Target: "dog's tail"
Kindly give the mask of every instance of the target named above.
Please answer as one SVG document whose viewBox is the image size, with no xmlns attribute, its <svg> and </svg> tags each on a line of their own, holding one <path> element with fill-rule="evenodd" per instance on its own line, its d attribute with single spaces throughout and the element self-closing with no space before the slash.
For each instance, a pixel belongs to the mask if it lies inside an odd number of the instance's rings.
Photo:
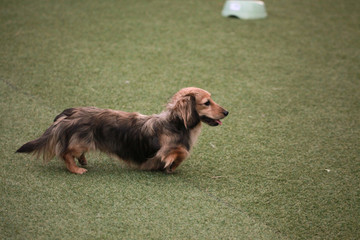
<svg viewBox="0 0 360 240">
<path fill-rule="evenodd" d="M 50 128 L 46 130 L 44 134 L 38 138 L 32 141 L 26 143 L 17 150 L 16 153 L 31 153 L 37 157 L 41 157 L 45 160 L 43 161 L 48 161 L 52 159 L 55 155 L 55 145 L 53 140 L 52 131 L 53 126 L 50 127 Z"/>
<path fill-rule="evenodd" d="M 49 127 L 44 133 L 41 137 L 32 141 L 28 142 L 23 145 L 17 150 L 16 149 L 16 153 L 31 153 L 37 157 L 37 158 L 41 157 L 45 160 L 43 161 L 48 161 L 52 159 L 56 154 L 55 152 L 56 144 L 56 133 L 55 128 L 56 122 L 61 122 L 61 120 L 67 117 L 73 113 L 73 109 L 71 108 L 72 109 L 67 109 L 62 112 L 62 113 L 55 117 L 54 122 L 54 124 Z"/>
<path fill-rule="evenodd" d="M 42 157 L 45 161 L 49 161 L 56 156 L 61 157 L 66 151 L 69 145 L 70 140 L 77 131 L 83 129 L 84 133 L 90 132 L 87 127 L 90 124 L 83 124 L 86 127 L 79 127 L 81 124 L 77 124 L 78 118 L 76 121 L 76 117 L 69 120 L 72 116 L 78 112 L 78 110 L 74 108 L 70 108 L 65 110 L 61 113 L 55 117 L 54 122 L 40 137 L 32 141 L 26 143 L 17 150 L 16 153 L 31 153 L 38 158 Z M 84 140 L 77 135 L 73 140 L 78 142 Z M 88 137 L 85 142 L 92 141 Z"/>
</svg>

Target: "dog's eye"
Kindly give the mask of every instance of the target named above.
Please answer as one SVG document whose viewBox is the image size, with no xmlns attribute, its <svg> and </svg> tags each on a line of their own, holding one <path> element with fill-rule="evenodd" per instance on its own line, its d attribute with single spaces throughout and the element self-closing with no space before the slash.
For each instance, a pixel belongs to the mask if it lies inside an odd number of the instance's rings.
<svg viewBox="0 0 360 240">
<path fill-rule="evenodd" d="M 204 103 L 204 105 L 209 106 L 210 105 L 210 101 L 208 99 L 208 101 Z"/>
</svg>

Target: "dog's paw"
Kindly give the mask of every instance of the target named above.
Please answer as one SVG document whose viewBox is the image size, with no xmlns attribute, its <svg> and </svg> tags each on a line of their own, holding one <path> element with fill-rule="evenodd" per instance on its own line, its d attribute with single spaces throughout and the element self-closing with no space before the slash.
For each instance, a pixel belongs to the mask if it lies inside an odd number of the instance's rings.
<svg viewBox="0 0 360 240">
<path fill-rule="evenodd" d="M 170 167 L 172 166 L 169 166 L 165 168 L 165 172 L 169 174 L 173 173 L 174 171 L 175 170 Z"/>
<path fill-rule="evenodd" d="M 70 171 L 76 174 L 80 174 L 80 175 L 87 172 L 87 169 L 83 168 L 78 168 L 74 169 L 73 171 Z"/>
</svg>

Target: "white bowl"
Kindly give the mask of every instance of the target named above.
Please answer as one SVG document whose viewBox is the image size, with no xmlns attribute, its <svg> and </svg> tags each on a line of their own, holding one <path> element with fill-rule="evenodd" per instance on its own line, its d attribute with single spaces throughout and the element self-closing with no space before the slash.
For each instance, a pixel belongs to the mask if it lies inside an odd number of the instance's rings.
<svg viewBox="0 0 360 240">
<path fill-rule="evenodd" d="M 265 7 L 265 5 L 263 1 L 253 0 L 227 0 L 224 5 L 222 12 L 222 16 L 227 17 L 236 17 L 242 19 L 258 19 L 265 18 L 267 17 L 267 13 Z"/>
</svg>

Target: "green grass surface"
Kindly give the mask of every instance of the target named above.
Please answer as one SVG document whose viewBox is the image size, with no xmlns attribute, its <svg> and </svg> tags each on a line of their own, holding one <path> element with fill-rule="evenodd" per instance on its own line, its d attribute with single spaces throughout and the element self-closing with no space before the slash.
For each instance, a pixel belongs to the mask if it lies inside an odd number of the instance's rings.
<svg viewBox="0 0 360 240">
<path fill-rule="evenodd" d="M 0 1 L 0 121 L 1 125 L 0 138 L 0 239 L 357 239 L 360 235 L 360 66 L 360 2 L 356 0 L 333 1 L 286 0 L 266 0 L 269 17 L 265 20 L 245 21 L 220 17 L 223 1 L 190 0 L 114 1 Z M 51 123 L 55 115 L 67 107 L 93 106 L 139 112 L 148 114 L 160 112 L 169 98 L 181 88 L 188 86 L 200 87 L 212 92 L 214 100 L 230 111 L 222 126 L 215 128 L 205 126 L 190 158 L 172 175 L 132 170 L 103 154 L 94 153 L 89 156 L 89 172 L 82 176 L 70 174 L 61 161 L 54 160 L 48 164 L 13 152 L 22 144 L 39 136 Z"/>
</svg>

